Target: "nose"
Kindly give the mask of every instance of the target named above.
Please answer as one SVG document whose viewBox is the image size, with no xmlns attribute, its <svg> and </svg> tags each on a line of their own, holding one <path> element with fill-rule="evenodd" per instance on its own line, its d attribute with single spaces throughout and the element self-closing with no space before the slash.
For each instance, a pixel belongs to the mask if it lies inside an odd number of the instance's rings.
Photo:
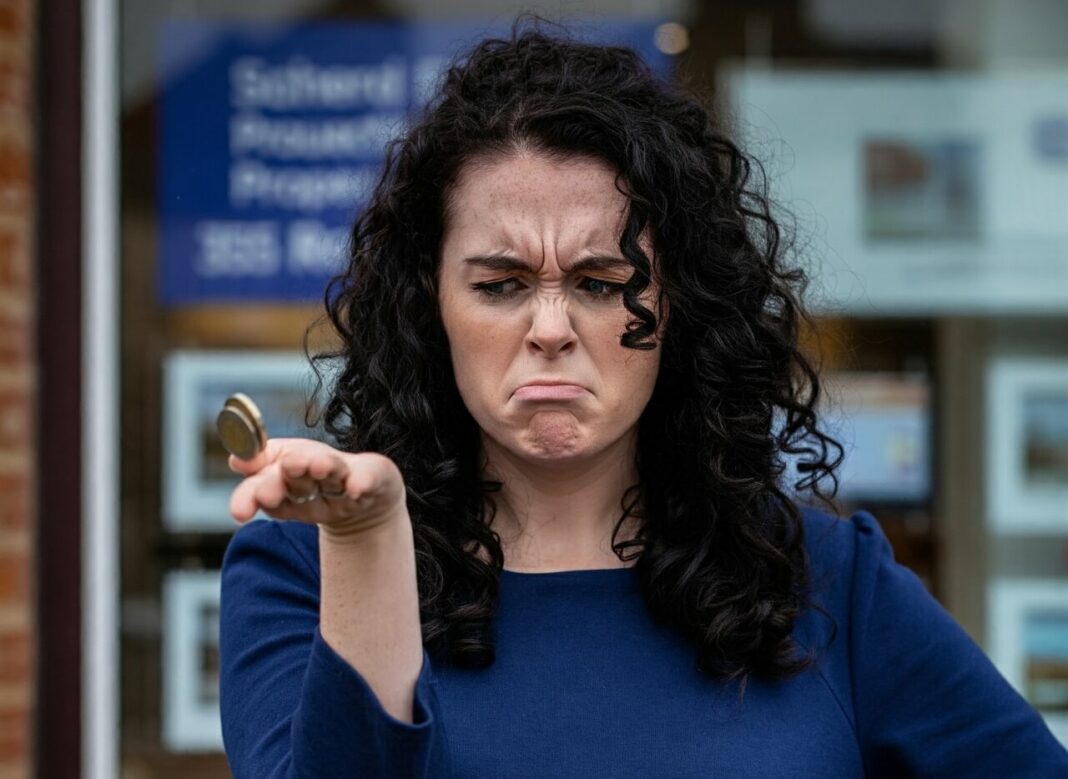
<svg viewBox="0 0 1068 779">
<path fill-rule="evenodd" d="M 577 337 L 570 318 L 565 294 L 538 294 L 533 297 L 533 310 L 531 326 L 526 339 L 528 346 L 535 351 L 547 356 L 554 356 L 574 349 Z"/>
</svg>

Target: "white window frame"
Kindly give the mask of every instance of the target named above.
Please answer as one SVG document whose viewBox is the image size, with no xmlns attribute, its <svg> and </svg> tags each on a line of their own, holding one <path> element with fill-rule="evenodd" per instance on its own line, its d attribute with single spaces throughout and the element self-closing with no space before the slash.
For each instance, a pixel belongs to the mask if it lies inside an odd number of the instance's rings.
<svg viewBox="0 0 1068 779">
<path fill-rule="evenodd" d="M 82 291 L 82 582 L 82 778 L 110 779 L 119 775 L 119 632 L 118 627 L 119 579 L 119 344 L 120 316 L 118 234 L 119 207 L 118 194 L 118 20 L 120 11 L 117 0 L 83 0 L 82 217 L 83 274 Z"/>
</svg>

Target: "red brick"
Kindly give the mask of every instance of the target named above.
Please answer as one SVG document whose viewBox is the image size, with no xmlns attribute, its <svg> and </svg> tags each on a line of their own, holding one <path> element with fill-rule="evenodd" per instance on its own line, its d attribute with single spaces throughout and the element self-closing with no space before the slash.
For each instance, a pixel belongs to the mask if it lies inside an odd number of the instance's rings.
<svg viewBox="0 0 1068 779">
<path fill-rule="evenodd" d="M 26 77 L 26 63 L 19 60 L 13 60 L 9 58 L 0 58 L 0 110 L 6 113 L 9 121 L 18 122 L 23 115 L 30 109 L 29 81 Z"/>
<path fill-rule="evenodd" d="M 0 37 L 12 36 L 18 39 L 23 39 L 31 32 L 30 27 L 32 21 L 30 17 L 31 3 L 26 0 L 0 0 Z"/>
<path fill-rule="evenodd" d="M 0 223 L 0 290 L 25 291 L 29 282 L 28 239 L 29 226 L 25 220 L 5 220 Z"/>
<path fill-rule="evenodd" d="M 24 375 L 33 366 L 33 206 L 34 202 L 33 135 L 35 4 L 34 0 L 0 0 L 0 377 L 5 378 L 0 391 L 0 510 L 0 536 L 7 544 L 0 556 L 0 607 L 7 616 L 0 637 L 0 778 L 33 776 L 30 742 L 33 699 L 33 606 L 31 602 L 33 563 L 31 551 L 19 548 L 15 533 L 24 538 L 31 529 L 34 512 L 33 436 L 34 396 L 27 382 L 12 381 L 16 374 Z"/>
<path fill-rule="evenodd" d="M 0 186 L 5 188 L 15 186 L 26 188 L 30 182 L 30 158 L 29 151 L 25 142 L 9 135 L 0 140 Z"/>
<path fill-rule="evenodd" d="M 0 605 L 12 604 L 25 602 L 29 596 L 28 576 L 29 568 L 29 562 L 26 555 L 17 553 L 7 553 L 0 556 Z"/>
<path fill-rule="evenodd" d="M 11 528 L 24 528 L 29 527 L 27 513 L 29 509 L 30 491 L 30 481 L 26 473 L 0 471 L 0 529 Z"/>
<path fill-rule="evenodd" d="M 30 722 L 29 711 L 25 708 L 6 711 L 0 711 L 0 765 L 28 757 L 28 733 Z"/>
<path fill-rule="evenodd" d="M 0 533 L 15 530 L 21 530 L 29 527 L 31 518 L 30 514 L 29 495 L 24 482 L 14 491 L 3 491 L 3 477 L 0 475 L 0 494 L 4 495 L 0 503 Z"/>
<path fill-rule="evenodd" d="M 17 142 L 7 139 L 0 141 L 0 213 L 15 217 L 29 222 L 31 218 L 31 173 L 28 166 L 28 155 L 25 149 L 20 149 Z"/>
<path fill-rule="evenodd" d="M 0 449 L 15 449 L 28 450 L 30 446 L 30 422 L 32 414 L 31 401 L 28 392 L 24 389 L 16 387 L 0 388 Z"/>
<path fill-rule="evenodd" d="M 0 472 L 0 532 L 7 530 L 18 530 L 30 527 L 30 493 L 31 483 L 25 473 L 6 473 Z"/>
<path fill-rule="evenodd" d="M 16 682 L 24 682 L 28 680 L 31 672 L 30 663 L 30 645 L 29 636 L 26 631 L 17 631 L 19 632 L 0 633 L 0 684 L 10 684 Z"/>
<path fill-rule="evenodd" d="M 16 36 L 25 31 L 25 20 L 14 3 L 2 3 L 0 6 L 0 35 L 9 36 Z"/>
<path fill-rule="evenodd" d="M 29 361 L 29 329 L 24 313 L 20 311 L 14 311 L 9 307 L 0 302 L 0 368 L 18 366 L 23 368 Z"/>
</svg>

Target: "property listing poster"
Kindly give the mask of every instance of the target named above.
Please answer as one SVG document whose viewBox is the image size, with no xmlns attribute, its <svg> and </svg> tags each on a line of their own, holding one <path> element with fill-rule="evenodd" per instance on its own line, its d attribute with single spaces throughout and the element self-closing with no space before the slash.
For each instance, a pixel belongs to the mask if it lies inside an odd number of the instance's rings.
<svg viewBox="0 0 1068 779">
<path fill-rule="evenodd" d="M 425 103 L 451 59 L 486 35 L 508 35 L 507 25 L 480 22 L 446 23 L 319 22 L 288 25 L 184 21 L 163 25 L 158 43 L 161 104 L 158 125 L 158 296 L 165 306 L 183 306 L 202 302 L 297 301 L 319 299 L 331 275 L 341 268 L 351 223 L 368 198 L 380 173 L 385 145 Z M 631 45 L 663 76 L 669 71 L 671 58 L 654 46 L 656 21 L 577 23 L 572 31 L 583 40 Z"/>
</svg>

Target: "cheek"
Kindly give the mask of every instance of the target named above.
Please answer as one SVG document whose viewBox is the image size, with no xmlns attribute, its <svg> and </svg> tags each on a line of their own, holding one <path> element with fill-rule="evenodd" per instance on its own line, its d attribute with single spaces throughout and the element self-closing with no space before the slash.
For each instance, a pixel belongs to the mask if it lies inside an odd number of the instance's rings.
<svg viewBox="0 0 1068 779">
<path fill-rule="evenodd" d="M 473 307 L 458 306 L 447 311 L 443 309 L 442 314 L 447 336 L 454 373 L 458 388 L 464 400 L 469 406 L 481 404 L 479 399 L 491 394 L 500 386 L 506 366 L 508 348 L 500 322 L 486 319 L 473 311 Z"/>
<path fill-rule="evenodd" d="M 624 353 L 617 356 L 613 364 L 615 384 L 619 394 L 626 398 L 635 398 L 636 403 L 640 397 L 647 397 L 655 384 L 659 369 L 659 360 L 660 350 L 638 350 L 617 346 L 617 350 Z"/>
<path fill-rule="evenodd" d="M 639 403 L 651 394 L 659 369 L 661 349 L 643 350 L 628 348 L 621 345 L 620 340 L 625 331 L 625 325 L 617 322 L 611 331 L 606 330 L 597 341 L 601 345 L 596 358 L 608 375 L 604 377 L 613 389 L 613 395 L 620 399 L 620 404 Z"/>
<path fill-rule="evenodd" d="M 508 348 L 502 331 L 489 323 L 466 328 L 464 337 L 458 347 L 458 353 L 453 359 L 462 362 L 471 382 L 487 386 L 493 383 L 499 383 L 501 378 L 500 374 L 506 367 Z"/>
</svg>

